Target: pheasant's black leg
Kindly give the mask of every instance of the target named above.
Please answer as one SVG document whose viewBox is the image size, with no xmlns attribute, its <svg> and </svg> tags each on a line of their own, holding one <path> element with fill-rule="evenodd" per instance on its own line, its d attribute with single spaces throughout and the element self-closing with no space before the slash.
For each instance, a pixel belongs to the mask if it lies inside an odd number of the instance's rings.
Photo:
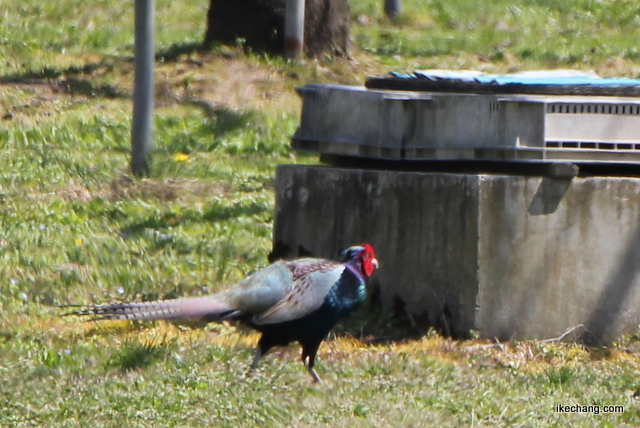
<svg viewBox="0 0 640 428">
<path fill-rule="evenodd" d="M 253 360 L 249 370 L 249 373 L 253 373 L 257 367 L 262 356 L 263 355 L 260 346 L 257 346 L 255 349 L 254 359 Z"/>
<path fill-rule="evenodd" d="M 251 365 L 249 372 L 250 374 L 255 371 L 257 367 L 262 356 L 263 356 L 267 353 L 269 349 L 273 347 L 274 345 L 271 340 L 265 338 L 265 335 L 262 335 L 255 350 L 254 358 Z"/>
<path fill-rule="evenodd" d="M 314 382 L 318 383 L 322 382 L 319 376 L 313 368 L 315 359 L 315 351 L 313 354 L 309 356 L 308 369 L 309 373 L 312 377 L 314 381 Z"/>
<path fill-rule="evenodd" d="M 320 378 L 314 369 L 315 359 L 320 342 L 308 345 L 303 345 L 302 360 L 311 376 L 316 383 L 322 383 Z"/>
</svg>

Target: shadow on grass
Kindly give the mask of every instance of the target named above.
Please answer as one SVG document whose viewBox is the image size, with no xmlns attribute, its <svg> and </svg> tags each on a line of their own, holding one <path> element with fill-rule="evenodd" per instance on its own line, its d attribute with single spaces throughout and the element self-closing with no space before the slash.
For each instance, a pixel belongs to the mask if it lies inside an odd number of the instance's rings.
<svg viewBox="0 0 640 428">
<path fill-rule="evenodd" d="M 188 132 L 170 132 L 172 135 L 169 141 L 164 143 L 158 148 L 159 152 L 172 154 L 181 153 L 190 153 L 194 151 L 210 151 L 220 145 L 220 137 L 240 129 L 250 126 L 250 121 L 256 117 L 256 112 L 252 111 L 242 112 L 237 112 L 222 106 L 217 106 L 202 100 L 189 99 L 185 101 L 177 101 L 177 104 L 194 107 L 201 110 L 205 118 L 202 122 L 198 121 Z M 167 122 L 156 122 L 156 127 L 166 129 L 176 125 L 169 118 Z M 126 146 L 111 147 L 111 151 L 129 154 L 131 149 Z"/>
<path fill-rule="evenodd" d="M 141 341 L 136 339 L 130 339 L 126 340 L 117 352 L 110 357 L 109 365 L 126 372 L 143 368 L 148 366 L 157 361 L 164 360 L 176 347 L 177 339 L 168 339 L 165 335 L 162 339 Z"/>
<path fill-rule="evenodd" d="M 245 201 L 239 201 L 231 205 L 226 205 L 221 202 L 215 202 L 204 212 L 188 209 L 184 210 L 179 213 L 169 212 L 162 214 L 155 214 L 141 220 L 135 221 L 127 225 L 120 230 L 121 237 L 130 238 L 134 238 L 140 236 L 146 229 L 156 230 L 172 228 L 184 223 L 199 222 L 220 222 L 241 217 L 251 217 L 269 211 L 269 207 L 265 204 L 250 200 Z"/>
<path fill-rule="evenodd" d="M 0 76 L 0 85 L 46 85 L 51 87 L 54 91 L 69 94 L 112 99 L 121 98 L 131 98 L 129 94 L 113 85 L 93 81 L 91 77 L 86 78 L 74 77 L 90 74 L 96 70 L 102 68 L 112 69 L 114 65 L 101 62 L 97 62 L 87 64 L 83 66 L 72 66 L 62 69 L 56 69 L 47 67 L 37 70 L 29 70 L 22 73 Z"/>
<path fill-rule="evenodd" d="M 90 80 L 74 78 L 68 78 L 57 82 L 57 86 L 62 89 L 65 93 L 72 95 L 81 95 L 94 98 L 95 97 L 112 99 L 121 98 L 130 98 L 129 94 L 112 85 L 104 84 L 96 84 Z"/>
<path fill-rule="evenodd" d="M 176 43 L 165 49 L 155 53 L 155 60 L 159 62 L 175 62 L 181 59 L 181 56 L 210 51 L 210 49 L 206 49 L 202 43 L 203 42 L 185 42 L 181 43 Z"/>
<path fill-rule="evenodd" d="M 112 85 L 96 83 L 92 73 L 104 68 L 108 72 L 121 64 L 134 62 L 134 56 L 117 56 L 104 60 L 87 63 L 83 65 L 73 65 L 66 67 L 58 67 L 46 65 L 37 69 L 29 69 L 21 72 L 7 74 L 0 77 L 0 84 L 46 84 L 54 86 L 56 90 L 73 95 L 80 95 L 107 98 L 131 98 L 130 94 Z M 175 44 L 166 49 L 156 53 L 155 58 L 157 62 L 175 62 L 181 59 L 181 56 L 205 50 L 200 42 L 188 42 Z"/>
<path fill-rule="evenodd" d="M 416 340 L 430 333 L 430 331 L 424 331 L 416 329 L 408 319 L 404 315 L 378 309 L 363 308 L 338 324 L 334 329 L 332 334 L 338 337 L 343 336 L 354 338 L 359 340 L 367 344 L 389 344 L 400 343 L 410 340 Z"/>
<path fill-rule="evenodd" d="M 172 153 L 190 153 L 194 151 L 202 151 L 206 152 L 225 145 L 222 138 L 225 135 L 244 128 L 250 127 L 251 121 L 256 117 L 256 113 L 252 111 L 242 112 L 234 111 L 222 106 L 217 106 L 202 100 L 187 99 L 183 101 L 178 101 L 179 104 L 194 107 L 200 109 L 205 119 L 199 123 L 188 133 L 181 132 L 175 133 L 162 149 Z"/>
<path fill-rule="evenodd" d="M 110 69 L 114 67 L 114 64 L 101 61 L 93 62 L 80 66 L 73 65 L 65 68 L 57 68 L 46 66 L 42 68 L 33 70 L 32 69 L 19 73 L 8 74 L 0 77 L 0 84 L 23 83 L 28 83 L 34 80 L 49 80 L 58 79 L 67 76 L 74 76 L 90 74 L 99 69 L 105 67 Z"/>
<path fill-rule="evenodd" d="M 61 78 L 65 76 L 78 76 L 89 75 L 102 67 L 110 70 L 119 64 L 134 62 L 134 56 L 111 56 L 108 60 L 104 60 L 87 63 L 83 65 L 73 65 L 66 67 L 45 66 L 38 69 L 31 69 L 18 73 L 12 73 L 0 77 L 0 84 L 13 83 L 22 83 L 32 80 L 48 80 Z M 165 50 L 158 51 L 155 55 L 156 62 L 174 62 L 179 60 L 182 55 L 187 55 L 196 52 L 202 52 L 206 51 L 200 42 L 175 43 Z"/>
<path fill-rule="evenodd" d="M 189 99 L 182 102 L 182 104 L 192 106 L 200 109 L 209 120 L 209 122 L 203 125 L 202 130 L 220 135 L 230 132 L 248 125 L 251 120 L 255 117 L 254 111 L 240 112 L 234 111 L 222 106 L 217 106 L 202 100 Z"/>
</svg>

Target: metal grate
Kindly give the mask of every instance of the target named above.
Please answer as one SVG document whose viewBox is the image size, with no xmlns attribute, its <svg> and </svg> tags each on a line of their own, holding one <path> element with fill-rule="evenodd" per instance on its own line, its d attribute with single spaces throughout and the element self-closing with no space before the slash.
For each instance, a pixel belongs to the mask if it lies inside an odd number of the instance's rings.
<svg viewBox="0 0 640 428">
<path fill-rule="evenodd" d="M 545 141 L 545 148 L 550 149 L 562 149 L 595 150 L 620 151 L 640 151 L 640 144 L 628 143 L 595 142 L 581 141 L 578 142 L 574 141 Z"/>
<path fill-rule="evenodd" d="M 572 114 L 604 114 L 627 115 L 640 115 L 640 105 L 634 104 L 602 104 L 580 103 L 549 103 L 547 106 L 547 113 Z"/>
</svg>

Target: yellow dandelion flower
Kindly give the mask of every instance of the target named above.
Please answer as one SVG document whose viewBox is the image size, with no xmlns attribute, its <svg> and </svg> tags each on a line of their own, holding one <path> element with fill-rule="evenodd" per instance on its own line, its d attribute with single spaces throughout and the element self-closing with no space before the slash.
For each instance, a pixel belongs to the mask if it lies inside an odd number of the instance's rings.
<svg viewBox="0 0 640 428">
<path fill-rule="evenodd" d="M 189 155 L 188 155 L 184 153 L 176 153 L 173 158 L 177 162 L 185 162 L 189 160 Z"/>
</svg>

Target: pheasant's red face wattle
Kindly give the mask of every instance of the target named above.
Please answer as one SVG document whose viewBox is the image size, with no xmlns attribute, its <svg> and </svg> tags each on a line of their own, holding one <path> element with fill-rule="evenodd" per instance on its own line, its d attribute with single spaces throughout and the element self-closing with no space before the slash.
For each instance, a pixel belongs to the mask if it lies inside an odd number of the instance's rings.
<svg viewBox="0 0 640 428">
<path fill-rule="evenodd" d="M 362 268 L 364 273 L 367 277 L 371 276 L 376 268 L 378 268 L 378 262 L 376 258 L 374 249 L 370 244 L 366 243 L 362 244 L 363 249 L 364 248 L 361 254 L 362 264 Z"/>
</svg>

